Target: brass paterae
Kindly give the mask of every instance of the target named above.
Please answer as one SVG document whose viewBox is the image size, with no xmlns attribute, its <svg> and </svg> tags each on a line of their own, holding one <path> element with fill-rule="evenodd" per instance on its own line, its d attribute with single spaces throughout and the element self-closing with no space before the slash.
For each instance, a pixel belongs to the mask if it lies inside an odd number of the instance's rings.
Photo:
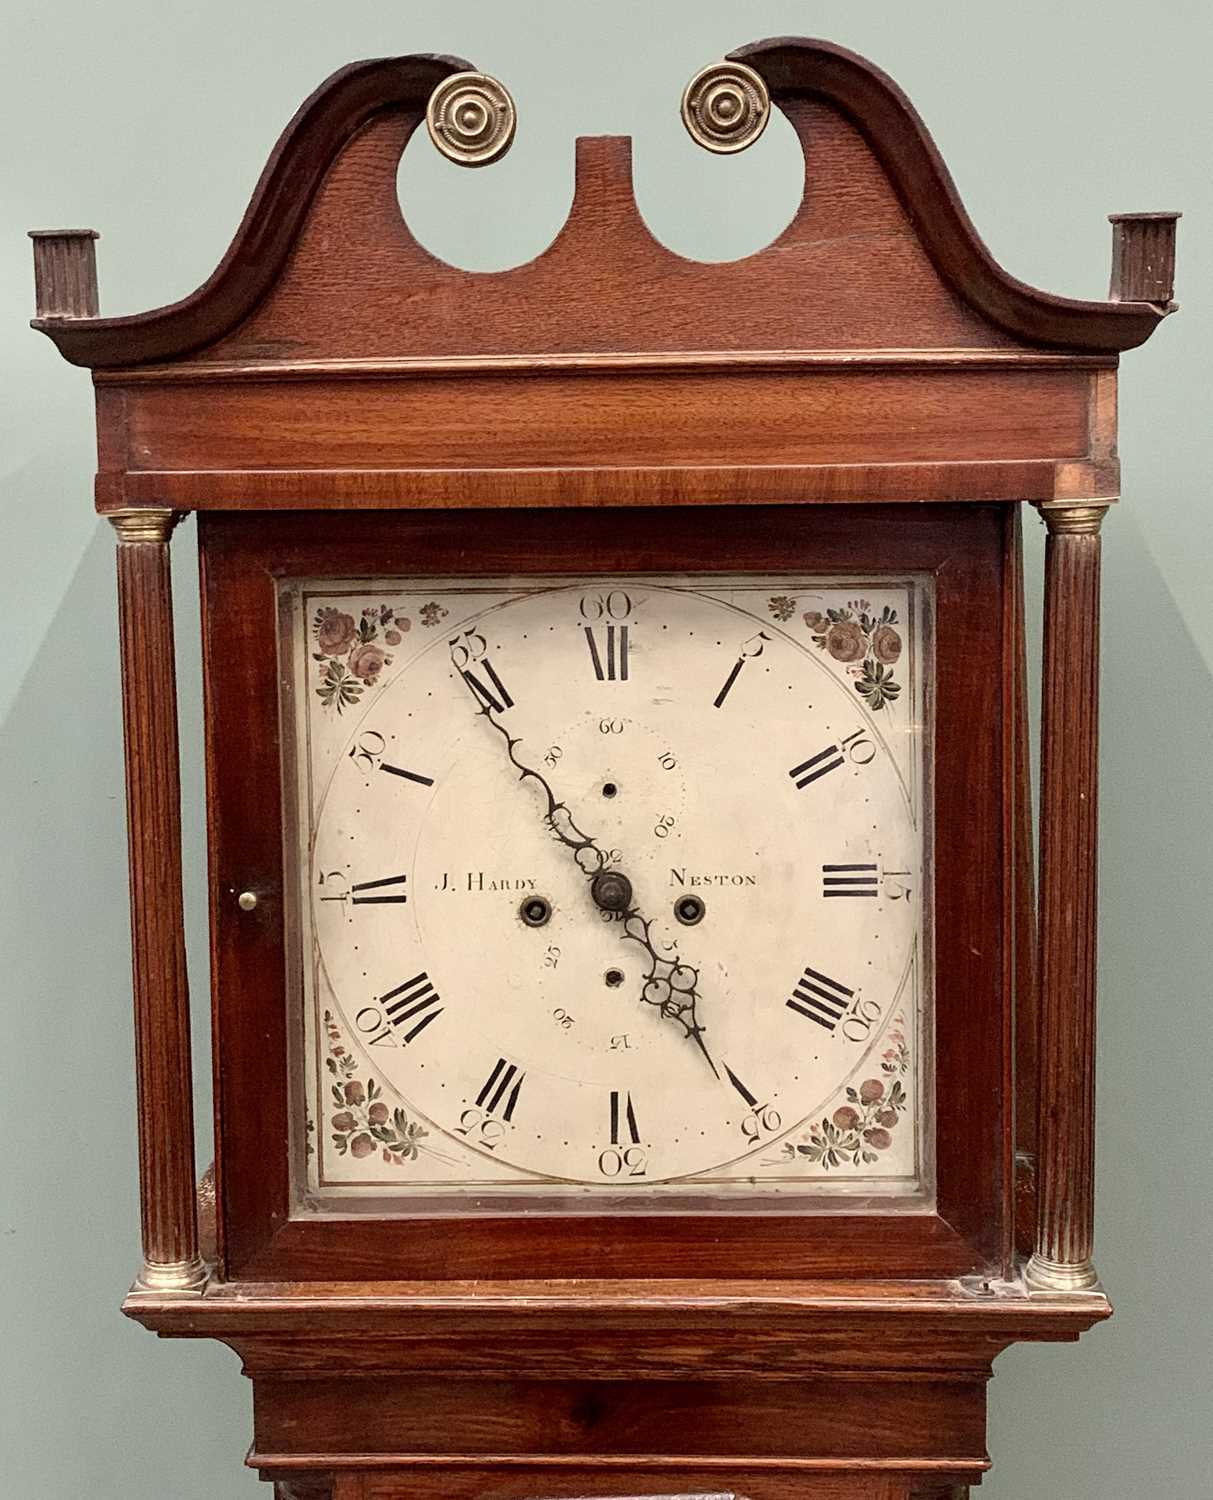
<svg viewBox="0 0 1213 1500">
<path fill-rule="evenodd" d="M 709 65 L 692 78 L 683 95 L 681 109 L 684 124 L 694 140 L 706 149 L 721 154 L 736 153 L 749 147 L 763 134 L 770 116 L 770 96 L 765 81 L 755 70 L 742 63 L 725 61 Z"/>
<path fill-rule="evenodd" d="M 431 138 L 442 153 L 457 164 L 465 166 L 484 166 L 498 159 L 510 148 L 516 130 L 516 108 L 509 91 L 496 79 L 484 73 L 462 72 L 448 77 L 433 90 L 427 106 L 426 121 Z"/>
</svg>

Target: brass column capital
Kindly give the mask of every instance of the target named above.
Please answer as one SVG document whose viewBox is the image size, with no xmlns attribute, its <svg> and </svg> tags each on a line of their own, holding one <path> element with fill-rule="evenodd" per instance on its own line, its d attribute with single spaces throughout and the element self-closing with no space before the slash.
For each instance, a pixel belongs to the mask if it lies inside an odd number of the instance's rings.
<svg viewBox="0 0 1213 1500">
<path fill-rule="evenodd" d="M 106 518 L 114 528 L 120 545 L 143 543 L 168 543 L 174 526 L 183 518 L 183 513 L 164 508 L 130 508 L 107 513 Z"/>
<path fill-rule="evenodd" d="M 1099 534 L 1104 517 L 1112 502 L 1108 500 L 1069 500 L 1038 501 L 1037 507 L 1051 535 Z"/>
</svg>

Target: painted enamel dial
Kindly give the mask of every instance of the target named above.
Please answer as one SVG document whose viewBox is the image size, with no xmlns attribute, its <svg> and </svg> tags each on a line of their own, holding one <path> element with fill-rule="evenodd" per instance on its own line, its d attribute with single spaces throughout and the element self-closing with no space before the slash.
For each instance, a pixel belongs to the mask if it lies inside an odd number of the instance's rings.
<svg viewBox="0 0 1213 1500">
<path fill-rule="evenodd" d="M 305 995 L 313 1187 L 611 1190 L 659 1200 L 664 1189 L 726 1184 L 782 1194 L 841 1183 L 922 1184 L 918 1070 L 924 998 L 924 588 L 915 582 L 644 577 L 313 584 L 293 596 L 305 706 L 297 720 L 304 926 L 312 949 Z"/>
</svg>

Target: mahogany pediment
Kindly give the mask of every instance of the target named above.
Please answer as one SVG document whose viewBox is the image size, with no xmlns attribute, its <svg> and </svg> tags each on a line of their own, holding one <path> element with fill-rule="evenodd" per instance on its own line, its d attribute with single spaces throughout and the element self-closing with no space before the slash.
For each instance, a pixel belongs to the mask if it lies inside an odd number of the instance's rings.
<svg viewBox="0 0 1213 1500">
<path fill-rule="evenodd" d="M 337 72 L 305 102 L 275 147 L 228 253 L 207 283 L 179 303 L 127 318 L 44 314 L 34 321 L 72 362 L 101 369 L 177 364 L 255 368 L 337 361 L 567 362 L 636 356 L 794 356 L 798 354 L 1055 350 L 1109 356 L 1142 342 L 1171 308 L 1170 301 L 1083 301 L 1053 296 L 1016 281 L 993 260 L 970 221 L 941 157 L 907 97 L 877 68 L 846 50 L 819 41 L 776 38 L 732 54 L 760 73 L 801 140 L 805 161 L 804 196 L 790 225 L 770 246 L 738 261 L 709 265 L 685 259 L 662 245 L 648 230 L 632 195 L 630 140 L 610 137 L 578 140 L 575 197 L 567 222 L 547 250 L 525 265 L 494 274 L 463 271 L 436 259 L 412 236 L 397 196 L 397 163 L 437 83 L 468 66 L 457 59 L 421 56 L 358 63 Z"/>
</svg>

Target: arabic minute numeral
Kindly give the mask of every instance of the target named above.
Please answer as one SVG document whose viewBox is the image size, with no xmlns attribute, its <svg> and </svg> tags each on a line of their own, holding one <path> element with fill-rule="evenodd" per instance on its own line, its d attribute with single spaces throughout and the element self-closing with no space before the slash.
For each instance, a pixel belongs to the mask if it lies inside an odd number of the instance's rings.
<svg viewBox="0 0 1213 1500">
<path fill-rule="evenodd" d="M 367 1045 L 394 1045 L 393 1029 L 386 1021 L 382 1010 L 376 1005 L 362 1007 L 354 1017 L 356 1029 L 367 1039 Z"/>
<path fill-rule="evenodd" d="M 620 622 L 629 619 L 634 604 L 626 590 L 614 589 L 606 593 L 588 594 L 581 596 L 579 611 L 582 619 L 591 623 L 606 620 Z"/>
<path fill-rule="evenodd" d="M 317 883 L 321 890 L 319 900 L 323 902 L 334 902 L 347 903 L 350 895 L 347 876 L 341 870 L 319 871 Z"/>
<path fill-rule="evenodd" d="M 741 1131 L 748 1141 L 756 1144 L 764 1134 L 769 1135 L 778 1132 L 782 1125 L 781 1115 L 772 1105 L 760 1103 L 759 1099 L 740 1079 L 727 1064 L 722 1062 L 727 1079 L 750 1109 L 740 1122 Z"/>
<path fill-rule="evenodd" d="M 856 730 L 842 740 L 839 744 L 849 760 L 856 765 L 865 766 L 873 760 L 877 752 L 876 744 L 861 730 Z"/>
<path fill-rule="evenodd" d="M 424 774 L 389 763 L 385 758 L 387 741 L 384 735 L 374 730 L 364 730 L 356 738 L 346 755 L 365 775 L 374 771 L 383 772 L 423 786 L 434 786 L 434 779 Z"/>
<path fill-rule="evenodd" d="M 475 631 L 464 631 L 448 641 L 451 659 L 457 670 L 461 671 L 484 658 L 488 648 L 488 643 L 485 636 Z"/>
<path fill-rule="evenodd" d="M 778 1133 L 782 1127 L 782 1119 L 780 1113 L 770 1104 L 760 1106 L 743 1117 L 740 1126 L 742 1133 L 749 1142 L 755 1144 L 765 1137 Z"/>
<path fill-rule="evenodd" d="M 348 757 L 364 769 L 377 769 L 386 749 L 386 739 L 379 731 L 368 730 L 358 735 L 348 753 Z"/>
<path fill-rule="evenodd" d="M 498 1119 L 475 1106 L 469 1106 L 461 1112 L 456 1130 L 473 1144 L 478 1145 L 490 1151 L 495 1150 L 505 1135 L 505 1125 Z"/>
<path fill-rule="evenodd" d="M 878 1003 L 871 999 L 858 998 L 853 1005 L 851 1013 L 843 1020 L 840 1030 L 845 1039 L 854 1043 L 862 1043 L 868 1040 L 873 1024 L 879 1020 L 881 1012 Z"/>
</svg>

